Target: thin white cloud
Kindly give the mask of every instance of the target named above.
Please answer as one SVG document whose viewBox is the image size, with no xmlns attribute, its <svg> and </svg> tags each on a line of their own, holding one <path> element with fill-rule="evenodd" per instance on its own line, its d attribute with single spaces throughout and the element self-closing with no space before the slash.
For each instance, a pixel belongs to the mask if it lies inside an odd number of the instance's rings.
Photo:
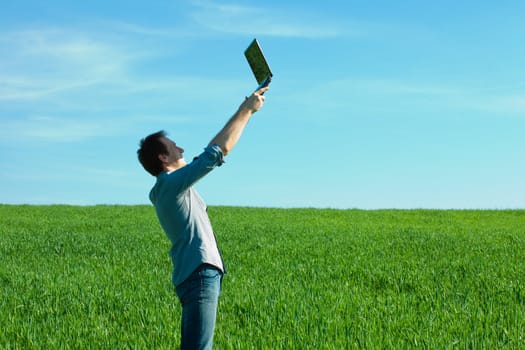
<svg viewBox="0 0 525 350">
<path fill-rule="evenodd" d="M 516 95 L 512 94 L 505 96 L 495 96 L 480 102 L 477 106 L 480 110 L 495 112 L 502 111 L 506 113 L 523 115 L 521 116 L 525 117 L 525 92 L 521 95 Z"/>
<path fill-rule="evenodd" d="M 303 90 L 295 97 L 301 105 L 307 106 L 311 103 L 313 108 L 320 108 L 338 112 L 352 110 L 380 111 L 382 113 L 390 113 L 399 112 L 401 108 L 422 111 L 445 111 L 449 113 L 453 111 L 470 111 L 484 113 L 489 113 L 495 116 L 525 116 L 525 92 L 517 86 L 493 86 L 489 89 L 479 86 L 454 82 L 446 83 L 436 83 L 395 79 L 343 79 L 334 81 L 327 81 L 312 87 L 308 90 Z M 305 99 L 305 95 L 310 95 L 313 97 Z M 332 113 L 336 117 L 340 113 Z"/>
<path fill-rule="evenodd" d="M 93 79 L 70 79 L 54 77 L 42 78 L 26 76 L 23 74 L 17 75 L 16 73 L 9 75 L 0 75 L 0 100 L 37 100 L 60 92 L 92 86 L 100 82 L 99 80 Z"/>
<path fill-rule="evenodd" d="M 127 35 L 131 35 L 136 37 L 140 36 L 141 42 L 143 43 L 149 40 L 176 40 L 180 39 L 185 40 L 191 40 L 210 36 L 208 32 L 198 30 L 193 26 L 187 24 L 183 24 L 164 26 L 143 25 L 136 23 L 121 21 L 114 21 L 104 21 L 100 22 L 100 26 L 108 28 L 110 31 Z M 177 49 L 174 45 L 165 46 L 163 47 L 172 51 Z M 157 45 L 157 51 L 159 48 Z"/>
<path fill-rule="evenodd" d="M 134 40 L 133 32 L 138 31 L 145 35 L 169 35 L 170 30 L 154 29 L 120 23 L 127 32 L 116 34 L 109 38 L 102 38 L 99 30 L 86 33 L 63 28 L 46 28 L 18 31 L 4 32 L 0 37 L 0 53 L 2 60 L 0 67 L 0 101 L 9 102 L 44 101 L 48 103 L 69 104 L 71 100 L 79 107 L 94 94 L 103 95 L 102 99 L 112 96 L 123 96 L 143 92 L 164 92 L 169 90 L 187 95 L 194 90 L 202 94 L 202 89 L 208 86 L 224 85 L 223 81 L 215 81 L 199 77 L 151 76 L 141 76 L 139 66 L 152 57 L 173 54 L 165 52 L 156 45 L 155 50 L 149 50 L 143 46 L 143 42 Z"/>
<path fill-rule="evenodd" d="M 191 18 L 201 26 L 221 33 L 248 35 L 261 35 L 287 37 L 318 38 L 336 37 L 351 34 L 357 34 L 355 30 L 350 31 L 348 27 L 307 13 L 296 10 L 292 13 L 272 7 L 261 7 L 220 3 L 209 1 L 193 0 L 194 8 Z"/>
<path fill-rule="evenodd" d="M 103 24 L 108 26 L 117 31 L 129 34 L 135 34 L 143 36 L 162 37 L 172 38 L 181 37 L 186 37 L 191 33 L 182 32 L 178 29 L 174 28 L 170 28 L 156 27 L 145 26 L 134 23 L 119 21 L 111 21 L 109 22 L 103 22 Z"/>
<path fill-rule="evenodd" d="M 4 63 L 0 69 L 0 100 L 10 100 L 39 99 L 63 91 L 86 87 L 118 80 L 125 75 L 133 56 L 129 52 L 112 43 L 94 39 L 84 34 L 64 29 L 54 29 L 44 28 L 37 30 L 27 30 L 3 33 L 0 43 L 0 52 Z"/>
<path fill-rule="evenodd" d="M 26 139 L 27 141 L 40 142 L 75 142 L 84 140 L 90 138 L 108 134 L 114 128 L 106 122 L 96 121 L 83 121 L 76 119 L 75 120 L 63 118 L 46 116 L 34 116 L 30 117 L 17 119 L 15 118 L 3 121 L 3 126 L 0 132 L 0 138 L 4 141 L 8 142 L 14 140 Z"/>
<path fill-rule="evenodd" d="M 448 85 L 426 83 L 383 79 L 364 79 L 362 80 L 352 80 L 337 82 L 340 86 L 345 85 L 349 88 L 354 87 L 361 91 L 367 91 L 367 93 L 376 94 L 401 95 L 430 95 L 434 96 L 458 94 L 461 90 L 456 87 L 446 86 Z"/>
<path fill-rule="evenodd" d="M 88 115 L 84 118 L 74 118 L 67 116 L 35 115 L 20 117 L 4 118 L 0 132 L 0 144 L 4 143 L 11 144 L 15 141 L 23 139 L 26 144 L 32 143 L 37 144 L 68 143 L 74 143 L 102 137 L 108 137 L 129 132 L 130 126 L 134 125 L 138 127 L 157 125 L 178 125 L 195 123 L 196 121 L 194 117 L 187 115 L 166 114 L 166 115 L 135 114 L 130 116 L 105 118 L 99 115 L 95 116 Z"/>
</svg>

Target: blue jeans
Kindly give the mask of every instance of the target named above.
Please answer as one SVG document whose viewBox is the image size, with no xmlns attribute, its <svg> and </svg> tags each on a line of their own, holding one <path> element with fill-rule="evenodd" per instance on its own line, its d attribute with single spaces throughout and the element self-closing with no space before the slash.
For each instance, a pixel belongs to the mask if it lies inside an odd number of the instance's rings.
<svg viewBox="0 0 525 350">
<path fill-rule="evenodd" d="M 195 271 L 183 282 L 176 287 L 176 291 L 182 306 L 181 335 L 181 350 L 208 349 L 212 349 L 214 332 L 219 295 L 221 290 L 222 272 L 213 266 L 204 264 Z"/>
</svg>

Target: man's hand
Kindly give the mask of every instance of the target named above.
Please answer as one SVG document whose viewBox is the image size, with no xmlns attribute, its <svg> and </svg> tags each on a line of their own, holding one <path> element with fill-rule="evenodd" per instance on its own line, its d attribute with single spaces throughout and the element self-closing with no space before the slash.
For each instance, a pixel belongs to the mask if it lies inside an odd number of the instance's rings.
<svg viewBox="0 0 525 350">
<path fill-rule="evenodd" d="M 243 109 L 248 110 L 252 113 L 254 113 L 261 109 L 264 103 L 265 97 L 263 94 L 270 88 L 268 87 L 264 87 L 254 92 L 250 97 L 246 97 L 245 101 L 243 102 L 239 108 L 239 111 Z"/>
</svg>

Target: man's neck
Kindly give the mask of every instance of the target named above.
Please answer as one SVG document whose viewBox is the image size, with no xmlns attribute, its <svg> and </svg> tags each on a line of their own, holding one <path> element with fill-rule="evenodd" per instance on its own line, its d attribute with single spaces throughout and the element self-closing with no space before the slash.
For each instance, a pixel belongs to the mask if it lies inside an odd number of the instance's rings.
<svg viewBox="0 0 525 350">
<path fill-rule="evenodd" d="M 163 165 L 164 171 L 168 172 L 169 173 L 177 170 L 185 166 L 186 164 L 185 160 L 183 159 L 181 159 L 176 162 L 171 163 L 166 165 Z"/>
</svg>

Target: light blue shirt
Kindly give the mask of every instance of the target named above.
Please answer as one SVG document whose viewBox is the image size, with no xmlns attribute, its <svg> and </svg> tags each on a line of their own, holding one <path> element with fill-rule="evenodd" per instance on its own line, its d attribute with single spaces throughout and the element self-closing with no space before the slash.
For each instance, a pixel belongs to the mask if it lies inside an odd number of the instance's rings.
<svg viewBox="0 0 525 350">
<path fill-rule="evenodd" d="M 224 157 L 221 148 L 215 144 L 206 148 L 200 156 L 185 166 L 170 173 L 164 172 L 158 175 L 156 183 L 152 189 L 149 197 L 155 208 L 159 222 L 172 244 L 170 254 L 173 264 L 172 282 L 176 286 L 184 281 L 196 268 L 205 263 L 215 266 L 224 272 L 224 268 L 210 221 L 207 212 L 206 204 L 197 192 L 192 186 L 199 180 L 216 167 L 224 164 Z"/>
</svg>

